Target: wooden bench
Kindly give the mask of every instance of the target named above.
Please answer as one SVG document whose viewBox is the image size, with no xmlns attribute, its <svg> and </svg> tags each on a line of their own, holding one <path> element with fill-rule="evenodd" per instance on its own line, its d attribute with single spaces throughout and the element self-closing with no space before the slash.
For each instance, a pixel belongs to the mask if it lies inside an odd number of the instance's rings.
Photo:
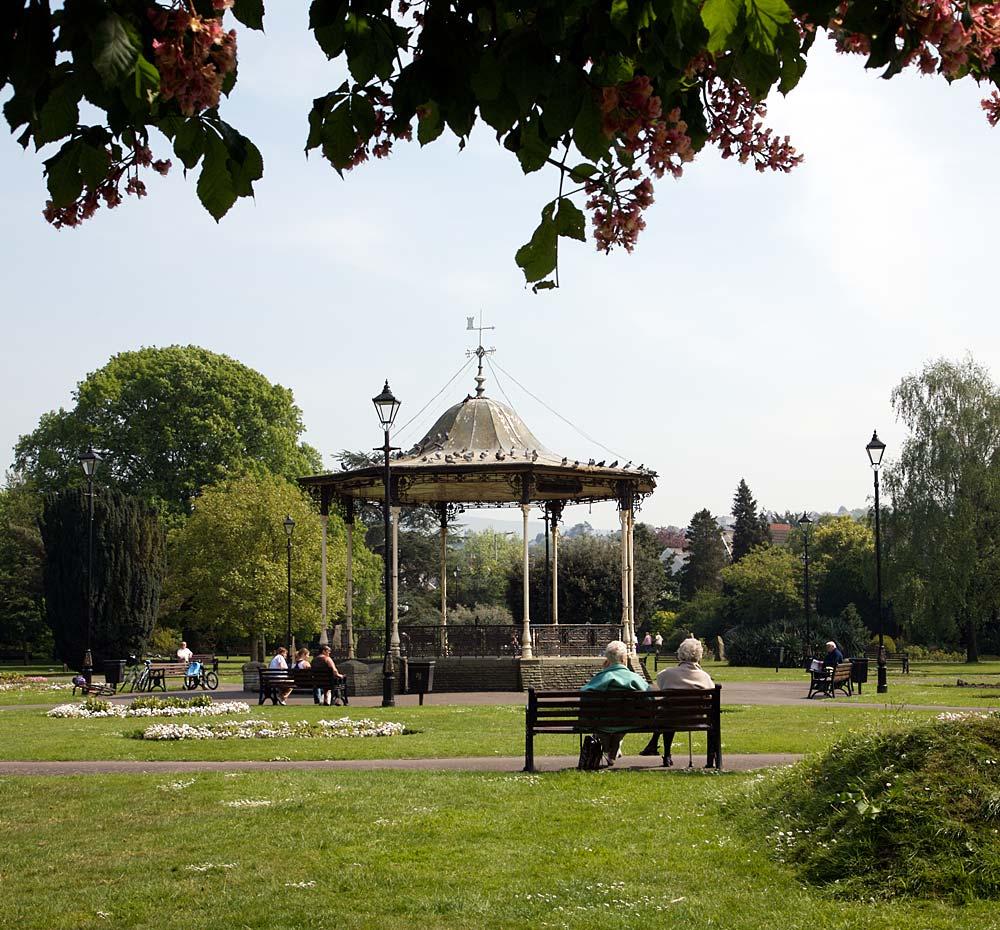
<svg viewBox="0 0 1000 930">
<path fill-rule="evenodd" d="M 218 657 L 213 654 L 192 654 L 192 661 L 200 663 L 205 668 L 210 668 L 213 672 L 218 673 L 218 666 L 219 662 Z"/>
<path fill-rule="evenodd" d="M 903 674 L 909 674 L 909 657 L 907 652 L 890 652 L 886 651 L 886 667 L 897 666 Z M 878 648 L 869 648 L 865 650 L 865 657 L 877 665 L 878 655 Z"/>
<path fill-rule="evenodd" d="M 190 663 L 184 662 L 169 662 L 167 663 L 152 663 L 149 670 L 150 675 L 148 688 L 149 692 L 158 688 L 165 692 L 167 688 L 167 678 L 178 678 L 187 679 L 187 672 Z"/>
<path fill-rule="evenodd" d="M 811 672 L 811 678 L 809 691 L 807 698 L 811 699 L 817 694 L 823 694 L 834 699 L 836 690 L 841 690 L 848 696 L 853 696 L 853 685 L 851 671 L 852 665 L 849 660 L 842 661 L 834 668 L 827 667 L 818 672 Z"/>
<path fill-rule="evenodd" d="M 703 731 L 707 733 L 709 766 L 721 769 L 720 684 L 711 689 L 687 689 L 655 690 L 643 692 L 628 690 L 586 691 L 538 691 L 529 687 L 525 723 L 525 772 L 534 772 L 534 738 L 536 734 L 569 733 L 582 735 L 602 731 L 637 733 Z"/>
<path fill-rule="evenodd" d="M 277 704 L 281 694 L 292 691 L 313 693 L 317 689 L 333 692 L 333 701 L 348 705 L 347 682 L 346 677 L 339 677 L 330 669 L 311 668 L 307 669 L 259 669 L 259 705 L 268 699 Z"/>
</svg>

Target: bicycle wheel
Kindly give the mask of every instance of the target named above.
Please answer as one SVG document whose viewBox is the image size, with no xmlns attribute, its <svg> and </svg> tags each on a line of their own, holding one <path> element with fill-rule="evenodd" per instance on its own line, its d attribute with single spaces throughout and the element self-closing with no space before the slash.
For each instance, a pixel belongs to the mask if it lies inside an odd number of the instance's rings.
<svg viewBox="0 0 1000 930">
<path fill-rule="evenodd" d="M 219 684 L 219 680 L 218 675 L 214 672 L 207 672 L 204 676 L 204 687 L 210 690 L 216 690 Z"/>
<path fill-rule="evenodd" d="M 183 685 L 186 690 L 192 690 L 198 687 L 199 683 L 199 678 L 195 676 L 186 676 L 184 679 L 184 685 Z"/>
</svg>

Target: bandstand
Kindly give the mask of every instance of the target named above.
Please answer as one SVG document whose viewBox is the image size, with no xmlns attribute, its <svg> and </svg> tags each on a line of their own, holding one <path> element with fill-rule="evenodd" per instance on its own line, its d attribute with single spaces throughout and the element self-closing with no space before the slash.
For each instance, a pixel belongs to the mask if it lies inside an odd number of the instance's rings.
<svg viewBox="0 0 1000 930">
<path fill-rule="evenodd" d="M 402 507 L 432 508 L 440 521 L 440 616 L 435 635 L 437 655 L 449 655 L 446 554 L 448 525 L 467 507 L 519 507 L 523 517 L 523 613 L 513 632 L 522 660 L 532 660 L 541 627 L 531 622 L 529 595 L 529 514 L 539 506 L 547 518 L 552 557 L 549 591 L 551 628 L 559 626 L 559 528 L 564 508 L 570 504 L 616 501 L 621 528 L 621 637 L 635 653 L 633 528 L 636 509 L 656 487 L 656 473 L 648 468 L 564 457 L 547 449 L 512 408 L 486 395 L 482 361 L 487 352 L 480 343 L 474 392 L 443 412 L 423 438 L 411 448 L 392 455 L 389 484 L 391 531 L 387 546 L 391 565 L 391 654 L 401 656 L 398 586 L 398 523 Z M 346 589 L 343 631 L 345 657 L 354 658 L 353 602 L 353 539 L 358 501 L 379 502 L 385 500 L 385 472 L 381 465 L 305 477 L 299 481 L 319 502 L 323 531 L 321 611 L 325 631 L 327 614 L 326 532 L 331 507 L 339 508 L 346 525 Z"/>
</svg>

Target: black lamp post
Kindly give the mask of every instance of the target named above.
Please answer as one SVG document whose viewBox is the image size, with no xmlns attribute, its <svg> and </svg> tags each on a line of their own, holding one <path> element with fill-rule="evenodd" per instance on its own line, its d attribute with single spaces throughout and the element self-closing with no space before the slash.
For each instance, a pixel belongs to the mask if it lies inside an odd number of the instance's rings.
<svg viewBox="0 0 1000 930">
<path fill-rule="evenodd" d="M 809 575 L 809 529 L 813 522 L 805 511 L 797 523 L 802 528 L 804 544 L 804 607 L 805 629 L 805 648 L 807 660 L 811 658 L 810 598 Z"/>
<path fill-rule="evenodd" d="M 87 568 L 87 619 L 86 648 L 81 672 L 89 685 L 92 681 L 93 671 L 93 663 L 91 647 L 91 642 L 93 618 L 93 586 L 92 577 L 93 555 L 93 530 L 94 498 L 93 483 L 98 465 L 104 459 L 92 447 L 88 447 L 87 451 L 79 456 L 79 461 L 87 479 L 88 487 L 88 545 Z"/>
<path fill-rule="evenodd" d="M 292 655 L 292 636 L 291 632 L 292 624 L 292 539 L 295 523 L 291 515 L 287 515 L 283 523 L 287 544 L 286 548 L 287 554 L 287 628 L 286 645 L 288 655 L 287 659 L 290 668 L 293 662 Z"/>
<path fill-rule="evenodd" d="M 877 663 L 877 693 L 887 693 L 886 659 L 884 645 L 884 620 L 881 575 L 880 536 L 879 470 L 886 445 L 877 437 L 877 431 L 873 431 L 873 436 L 866 449 L 874 475 L 875 509 L 875 543 L 876 581 L 879 631 L 879 643 Z"/>
<path fill-rule="evenodd" d="M 372 399 L 378 413 L 379 419 L 384 431 L 384 443 L 380 450 L 384 453 L 384 584 L 385 606 L 385 639 L 383 673 L 383 707 L 394 707 L 394 666 L 390 648 L 392 627 L 392 605 L 390 547 L 391 490 L 390 455 L 394 448 L 390 444 L 390 430 L 401 403 L 393 395 L 386 380 L 382 392 Z"/>
</svg>

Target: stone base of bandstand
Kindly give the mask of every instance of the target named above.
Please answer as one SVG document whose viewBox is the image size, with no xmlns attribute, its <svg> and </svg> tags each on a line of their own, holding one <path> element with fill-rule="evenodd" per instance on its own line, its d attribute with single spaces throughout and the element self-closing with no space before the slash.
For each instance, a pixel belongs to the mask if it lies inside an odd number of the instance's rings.
<svg viewBox="0 0 1000 930">
<path fill-rule="evenodd" d="M 499 692 L 526 691 L 530 687 L 540 690 L 577 690 L 602 667 L 603 657 L 542 657 L 531 659 L 511 657 L 435 657 L 433 691 L 438 693 Z M 374 696 L 382 694 L 383 661 L 351 660 L 337 660 L 338 670 L 348 676 L 348 695 Z M 265 666 L 248 662 L 243 668 L 244 692 L 257 694 L 259 688 L 258 669 Z M 402 658 L 395 661 L 395 689 L 397 693 L 407 693 L 407 660 Z M 644 675 L 643 665 L 633 658 L 631 664 L 634 671 Z"/>
</svg>

